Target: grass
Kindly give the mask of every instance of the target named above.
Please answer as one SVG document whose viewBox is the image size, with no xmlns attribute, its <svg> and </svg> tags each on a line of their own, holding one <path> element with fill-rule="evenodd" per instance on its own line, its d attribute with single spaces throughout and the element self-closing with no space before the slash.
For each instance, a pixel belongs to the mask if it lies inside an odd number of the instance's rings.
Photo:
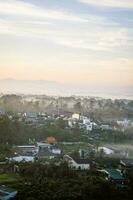
<svg viewBox="0 0 133 200">
<path fill-rule="evenodd" d="M 66 145 L 60 144 L 57 146 L 61 149 L 62 149 L 63 154 L 67 154 L 71 153 L 75 151 L 79 151 L 79 149 L 88 149 L 88 143 L 84 143 L 82 144 L 78 144 Z"/>
<path fill-rule="evenodd" d="M 0 184 L 12 183 L 17 181 L 19 178 L 17 175 L 7 174 L 0 174 Z"/>
</svg>

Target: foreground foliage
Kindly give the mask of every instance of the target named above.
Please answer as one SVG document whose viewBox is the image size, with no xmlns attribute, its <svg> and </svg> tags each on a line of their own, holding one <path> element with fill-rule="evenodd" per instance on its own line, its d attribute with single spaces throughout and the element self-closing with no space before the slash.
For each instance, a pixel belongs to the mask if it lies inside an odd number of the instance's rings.
<svg viewBox="0 0 133 200">
<path fill-rule="evenodd" d="M 121 200 L 128 200 L 132 199 L 133 191 L 132 193 L 131 182 L 128 189 L 119 189 L 115 187 L 115 186 L 108 182 L 103 178 L 98 176 L 95 170 L 87 171 L 73 171 L 69 169 L 66 163 L 62 163 L 60 167 L 53 165 L 43 165 L 38 163 L 36 164 L 30 164 L 32 165 L 25 164 L 20 167 L 21 182 L 13 185 L 18 190 L 18 194 L 15 200 L 46 200 L 44 199 L 51 200 L 84 200 L 88 199 L 93 200 Z"/>
</svg>

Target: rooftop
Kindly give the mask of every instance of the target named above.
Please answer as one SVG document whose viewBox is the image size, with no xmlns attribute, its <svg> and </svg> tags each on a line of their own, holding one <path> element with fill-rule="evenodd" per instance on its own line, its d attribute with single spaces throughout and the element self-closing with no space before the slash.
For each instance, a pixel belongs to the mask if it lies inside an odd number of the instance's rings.
<svg viewBox="0 0 133 200">
<path fill-rule="evenodd" d="M 122 164 L 128 167 L 133 167 L 133 159 L 123 159 L 119 162 Z"/>
<path fill-rule="evenodd" d="M 91 161 L 88 159 L 75 159 L 73 158 L 74 161 L 78 164 L 90 164 Z"/>
<path fill-rule="evenodd" d="M 4 185 L 3 185 L 1 186 L 0 187 L 0 200 L 7 200 L 12 198 L 16 196 L 17 192 L 16 190 L 15 192 L 15 190 Z"/>
<path fill-rule="evenodd" d="M 124 180 L 124 178 L 120 172 L 121 171 L 119 171 L 116 169 L 111 168 L 107 168 L 106 170 L 105 168 L 105 172 L 107 172 L 112 179 L 119 180 Z"/>
</svg>

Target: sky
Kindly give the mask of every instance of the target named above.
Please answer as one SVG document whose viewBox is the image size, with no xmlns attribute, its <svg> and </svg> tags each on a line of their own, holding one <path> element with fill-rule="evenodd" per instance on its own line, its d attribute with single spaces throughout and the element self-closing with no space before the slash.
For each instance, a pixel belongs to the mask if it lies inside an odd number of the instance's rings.
<svg viewBox="0 0 133 200">
<path fill-rule="evenodd" d="M 97 86 L 101 85 L 102 87 L 106 86 L 133 87 L 133 21 L 133 0 L 0 0 L 0 79 L 5 79 L 10 78 L 24 80 L 49 80 L 62 83 L 88 85 Z"/>
</svg>

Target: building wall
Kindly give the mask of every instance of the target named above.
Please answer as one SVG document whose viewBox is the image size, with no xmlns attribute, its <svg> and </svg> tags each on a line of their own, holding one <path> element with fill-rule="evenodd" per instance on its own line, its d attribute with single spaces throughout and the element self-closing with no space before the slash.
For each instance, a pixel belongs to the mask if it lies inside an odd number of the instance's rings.
<svg viewBox="0 0 133 200">
<path fill-rule="evenodd" d="M 79 164 L 74 161 L 75 160 L 70 160 L 72 161 L 69 161 L 69 166 L 73 168 L 78 169 L 85 170 L 90 169 L 90 164 Z"/>
</svg>

